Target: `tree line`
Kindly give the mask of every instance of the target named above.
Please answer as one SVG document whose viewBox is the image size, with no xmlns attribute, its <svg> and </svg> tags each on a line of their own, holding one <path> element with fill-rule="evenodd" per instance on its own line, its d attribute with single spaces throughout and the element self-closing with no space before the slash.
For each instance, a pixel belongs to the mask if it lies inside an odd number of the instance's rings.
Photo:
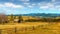
<svg viewBox="0 0 60 34">
<path fill-rule="evenodd" d="M 13 14 L 10 15 L 11 18 L 10 18 L 10 20 L 8 20 L 8 16 L 4 14 L 0 14 L 0 24 L 5 24 L 5 23 L 9 23 L 10 21 L 14 21 L 14 24 L 16 21 L 17 23 L 21 23 L 21 22 L 49 22 L 50 24 L 51 22 L 60 22 L 60 18 L 59 19 L 56 19 L 55 18 L 53 19 L 53 18 L 39 18 L 39 19 L 28 19 L 24 21 L 22 17 L 22 15 L 18 16 L 18 18 L 16 18 L 16 16 L 13 16 Z M 15 20 L 15 21 L 14 21 Z"/>
</svg>

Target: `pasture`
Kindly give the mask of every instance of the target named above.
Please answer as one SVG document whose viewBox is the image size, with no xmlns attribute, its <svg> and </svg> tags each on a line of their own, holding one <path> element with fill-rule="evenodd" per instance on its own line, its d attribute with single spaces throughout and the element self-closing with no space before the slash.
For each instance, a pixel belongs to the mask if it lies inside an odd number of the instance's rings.
<svg viewBox="0 0 60 34">
<path fill-rule="evenodd" d="M 49 23 L 51 24 L 44 22 L 33 22 L 29 23 L 31 22 L 28 22 L 24 23 L 19 23 L 21 24 L 15 23 L 14 25 L 12 24 L 0 25 L 0 34 L 60 34 L 60 23 Z"/>
<path fill-rule="evenodd" d="M 10 15 L 12 16 L 1 15 L 0 18 L 1 16 L 0 21 L 0 34 L 60 34 L 60 18 L 41 18 L 29 16 L 16 16 Z M 2 19 L 2 17 L 3 17 L 3 18 Z"/>
</svg>

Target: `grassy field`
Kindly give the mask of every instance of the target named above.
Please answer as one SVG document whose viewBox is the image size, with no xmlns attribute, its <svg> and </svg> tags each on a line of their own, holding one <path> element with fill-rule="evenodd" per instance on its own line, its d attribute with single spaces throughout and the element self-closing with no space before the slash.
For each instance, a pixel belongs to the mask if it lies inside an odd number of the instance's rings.
<svg viewBox="0 0 60 34">
<path fill-rule="evenodd" d="M 5 19 L 8 19 L 8 22 L 6 23 L 5 24 L 2 20 L 2 24 L 0 24 L 0 34 L 60 34 L 60 22 L 59 19 L 60 21 L 59 17 L 58 19 L 54 19 L 51 20 L 51 18 L 46 19 L 44 18 L 40 18 L 28 16 L 27 18 L 27 16 L 23 16 L 19 18 L 19 16 L 7 16 L 9 17 Z M 24 20 L 22 22 L 14 21 L 15 19 L 19 19 L 22 18 Z M 52 23 L 52 20 L 54 21 Z M 55 23 L 54 20 L 56 21 Z M 4 19 L 3 17 L 2 19 Z M 1 20 L 1 19 L 0 18 L 0 20 Z M 44 23 L 44 21 L 45 21 L 45 22 Z"/>
<path fill-rule="evenodd" d="M 13 26 L 12 24 L 0 25 L 0 34 L 60 34 L 60 23 L 52 23 L 40 22 L 33 22 L 29 23 L 31 22 L 27 22 L 25 23 L 19 23 L 21 24 L 15 23 Z"/>
</svg>

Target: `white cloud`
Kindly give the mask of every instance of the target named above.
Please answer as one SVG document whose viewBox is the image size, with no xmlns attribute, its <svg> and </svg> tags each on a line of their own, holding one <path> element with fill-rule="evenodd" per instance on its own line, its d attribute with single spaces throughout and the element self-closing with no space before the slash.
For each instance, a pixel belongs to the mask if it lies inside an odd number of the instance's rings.
<svg viewBox="0 0 60 34">
<path fill-rule="evenodd" d="M 7 7 L 11 7 L 15 5 L 14 4 L 10 3 L 5 3 L 3 4 Z"/>
<path fill-rule="evenodd" d="M 48 9 L 50 7 L 46 6 L 40 6 L 40 9 Z"/>
<path fill-rule="evenodd" d="M 38 4 L 36 4 L 24 3 L 25 6 L 31 8 L 32 8 L 37 5 Z"/>
<path fill-rule="evenodd" d="M 52 0 L 52 2 L 55 2 L 57 0 Z"/>
<path fill-rule="evenodd" d="M 26 5 L 30 5 L 30 3 L 23 3 Z"/>
<path fill-rule="evenodd" d="M 49 3 L 46 5 L 50 7 L 48 8 L 52 8 L 50 9 L 55 8 L 55 7 L 53 3 Z"/>
<path fill-rule="evenodd" d="M 30 5 L 27 7 L 31 8 L 34 6 Z"/>
<path fill-rule="evenodd" d="M 5 3 L 4 5 L 8 7 L 19 8 L 23 8 L 23 6 L 21 5 L 16 5 L 12 3 Z"/>
<path fill-rule="evenodd" d="M 60 8 L 60 5 L 59 5 L 57 6 L 56 7 L 56 8 Z"/>
<path fill-rule="evenodd" d="M 48 3 L 44 4 L 40 4 L 39 7 L 40 5 L 40 9 L 56 9 L 54 4 L 52 3 Z"/>
<path fill-rule="evenodd" d="M 53 3 L 48 3 L 44 4 L 37 5 L 40 6 L 40 9 L 45 9 L 43 10 L 47 9 L 56 10 L 60 10 L 60 5 L 56 5 Z M 57 2 L 57 4 L 58 4 L 58 3 Z"/>
<path fill-rule="evenodd" d="M 32 4 L 32 6 L 35 6 L 37 4 Z"/>
<path fill-rule="evenodd" d="M 49 8 L 48 4 L 41 4 L 37 6 L 40 6 L 40 9 L 48 9 Z"/>
<path fill-rule="evenodd" d="M 0 4 L 0 8 L 1 7 L 4 5 Z"/>
<path fill-rule="evenodd" d="M 40 3 L 36 4 L 38 5 L 42 4 Z"/>
<path fill-rule="evenodd" d="M 59 5 L 55 7 L 56 9 L 60 10 L 60 5 Z"/>
<path fill-rule="evenodd" d="M 6 7 L 17 8 L 23 8 L 25 6 L 20 5 L 16 5 L 12 3 L 3 3 L 5 4 L 0 4 L 0 7 Z"/>
<path fill-rule="evenodd" d="M 24 3 L 26 7 L 32 8 L 36 6 L 38 5 L 36 4 Z"/>
</svg>

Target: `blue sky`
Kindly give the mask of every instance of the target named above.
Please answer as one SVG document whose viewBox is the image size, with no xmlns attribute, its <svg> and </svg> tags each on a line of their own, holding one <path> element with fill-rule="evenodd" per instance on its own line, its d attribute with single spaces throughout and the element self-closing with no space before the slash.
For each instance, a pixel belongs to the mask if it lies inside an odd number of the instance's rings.
<svg viewBox="0 0 60 34">
<path fill-rule="evenodd" d="M 60 13 L 60 0 L 0 0 L 0 13 L 13 14 L 23 14 L 36 13 Z"/>
</svg>

